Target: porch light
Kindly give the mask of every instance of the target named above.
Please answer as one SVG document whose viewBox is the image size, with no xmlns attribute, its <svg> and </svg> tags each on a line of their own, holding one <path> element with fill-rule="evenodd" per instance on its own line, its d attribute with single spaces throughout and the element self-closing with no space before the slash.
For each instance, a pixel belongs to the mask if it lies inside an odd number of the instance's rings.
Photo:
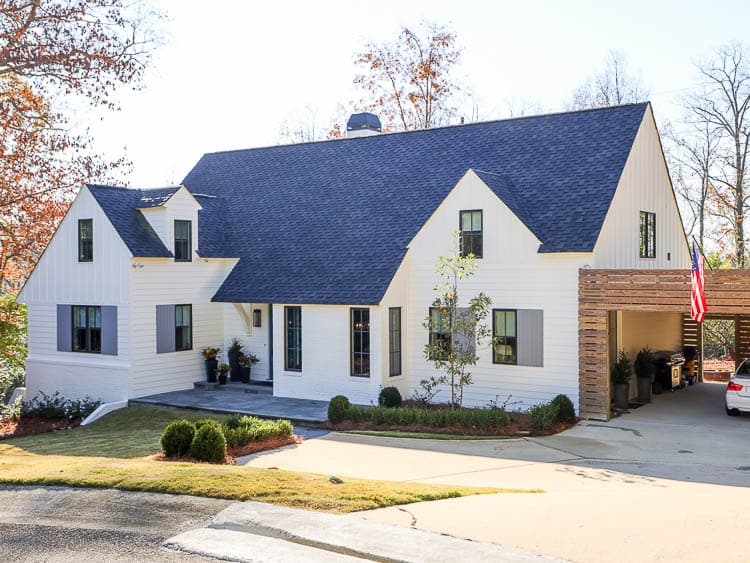
<svg viewBox="0 0 750 563">
<path fill-rule="evenodd" d="M 257 328 L 261 327 L 261 310 L 259 309 L 254 309 L 253 312 L 253 327 Z"/>
</svg>

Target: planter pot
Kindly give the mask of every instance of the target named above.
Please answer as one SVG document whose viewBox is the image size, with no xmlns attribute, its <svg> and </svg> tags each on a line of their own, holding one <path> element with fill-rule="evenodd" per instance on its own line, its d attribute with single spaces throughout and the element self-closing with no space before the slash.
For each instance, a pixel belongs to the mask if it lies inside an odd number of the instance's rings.
<svg viewBox="0 0 750 563">
<path fill-rule="evenodd" d="M 650 377 L 637 377 L 638 402 L 643 404 L 651 402 L 651 395 L 652 385 Z"/>
<path fill-rule="evenodd" d="M 238 367 L 240 381 L 244 383 L 249 383 L 250 381 L 251 368 L 249 366 L 247 367 Z M 233 375 L 233 379 L 234 381 L 234 377 Z"/>
<path fill-rule="evenodd" d="M 231 380 L 236 382 L 241 380 L 240 375 L 239 368 L 240 370 L 239 362 L 239 358 L 242 352 L 227 352 L 228 362 L 230 369 Z"/>
<path fill-rule="evenodd" d="M 221 385 L 226 385 L 227 383 L 227 375 L 218 375 L 218 383 Z"/>
<path fill-rule="evenodd" d="M 206 379 L 208 383 L 216 382 L 217 380 L 218 359 L 205 359 L 206 371 Z"/>
<path fill-rule="evenodd" d="M 619 409 L 624 410 L 628 408 L 629 398 L 629 384 L 618 383 L 613 385 L 613 395 L 615 406 Z"/>
</svg>

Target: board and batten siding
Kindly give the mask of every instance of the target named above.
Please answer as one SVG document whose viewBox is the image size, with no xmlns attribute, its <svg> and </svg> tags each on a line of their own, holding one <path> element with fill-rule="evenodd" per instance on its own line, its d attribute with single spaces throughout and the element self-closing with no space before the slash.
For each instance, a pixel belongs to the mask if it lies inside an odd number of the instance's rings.
<svg viewBox="0 0 750 563">
<path fill-rule="evenodd" d="M 653 269 L 681 269 L 690 267 L 690 256 L 683 226 L 668 174 L 651 108 L 649 105 L 643 118 L 595 247 L 593 268 Z M 639 231 L 640 211 L 656 213 L 656 258 L 641 258 L 639 248 Z"/>
<path fill-rule="evenodd" d="M 407 350 L 408 337 L 410 328 L 407 320 L 410 308 L 408 303 L 409 293 L 410 255 L 407 253 L 392 280 L 379 306 L 382 313 L 382 331 L 380 354 L 382 358 L 381 369 L 379 375 L 383 387 L 393 386 L 398 388 L 403 398 L 408 398 L 411 392 L 407 375 L 409 371 L 409 354 Z M 389 311 L 390 307 L 401 307 L 401 374 L 397 376 L 390 376 L 389 319 Z"/>
<path fill-rule="evenodd" d="M 40 391 L 51 394 L 58 390 L 67 398 L 81 398 L 87 396 L 107 402 L 128 399 L 128 377 L 130 365 L 130 291 L 131 257 L 129 251 L 88 189 L 83 186 L 19 296 L 19 300 L 28 305 L 28 356 L 26 364 L 28 397 L 36 396 Z M 117 355 L 62 351 L 58 350 L 57 307 L 61 304 L 117 307 Z M 93 219 L 93 262 L 78 262 L 78 219 Z"/>
<path fill-rule="evenodd" d="M 478 349 L 479 361 L 470 369 L 474 382 L 465 388 L 464 401 L 465 406 L 481 407 L 498 398 L 501 403 L 509 396 L 520 403 L 515 408 L 525 409 L 537 403 L 550 400 L 559 393 L 565 393 L 578 405 L 578 270 L 593 259 L 591 253 L 541 254 L 537 252 L 540 242 L 495 194 L 470 170 L 461 180 L 411 242 L 406 259 L 401 266 L 406 272 L 398 272 L 407 279 L 409 307 L 405 309 L 406 343 L 409 389 L 417 389 L 420 381 L 436 374 L 434 365 L 423 357 L 429 334 L 423 325 L 435 295 L 434 286 L 441 281 L 435 271 L 438 256 L 451 254 L 452 248 L 452 233 L 458 228 L 460 210 L 483 209 L 483 258 L 478 260 L 477 273 L 459 284 L 460 306 L 466 306 L 466 301 L 480 292 L 486 293 L 492 300 L 493 309 L 519 309 L 519 316 L 542 321 L 542 366 L 493 364 L 489 337 Z M 436 398 L 437 402 L 449 400 L 451 391 L 444 387 Z M 529 358 L 536 358 L 540 350 L 529 348 Z"/>
</svg>

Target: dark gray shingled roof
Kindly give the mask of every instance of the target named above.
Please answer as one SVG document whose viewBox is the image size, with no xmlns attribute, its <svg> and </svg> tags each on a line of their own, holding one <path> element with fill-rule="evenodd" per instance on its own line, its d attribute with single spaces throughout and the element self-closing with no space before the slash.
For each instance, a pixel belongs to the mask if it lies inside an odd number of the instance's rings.
<svg viewBox="0 0 750 563">
<path fill-rule="evenodd" d="M 199 213 L 199 246 L 201 257 L 237 257 L 241 259 L 214 296 L 214 301 L 325 304 L 374 304 L 380 302 L 405 253 L 406 246 L 462 176 L 472 168 L 541 241 L 539 252 L 592 252 L 647 105 L 643 103 L 603 109 L 536 116 L 403 133 L 205 154 L 182 182 L 204 207 Z M 143 191 L 125 190 L 136 195 L 119 197 L 119 190 L 101 189 L 94 195 L 136 256 L 162 256 L 166 250 L 136 210 Z"/>
<path fill-rule="evenodd" d="M 144 208 L 157 207 L 163 205 L 181 188 L 177 186 L 175 187 L 157 188 L 155 189 L 141 190 L 142 194 L 138 202 L 138 208 Z"/>
</svg>

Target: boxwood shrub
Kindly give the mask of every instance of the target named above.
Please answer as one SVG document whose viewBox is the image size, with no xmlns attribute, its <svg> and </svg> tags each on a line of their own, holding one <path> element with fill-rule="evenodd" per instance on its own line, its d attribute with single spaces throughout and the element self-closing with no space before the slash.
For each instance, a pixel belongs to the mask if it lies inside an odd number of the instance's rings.
<svg viewBox="0 0 750 563">
<path fill-rule="evenodd" d="M 354 422 L 369 422 L 376 425 L 399 426 L 410 426 L 414 425 L 435 428 L 459 427 L 465 429 L 476 429 L 484 432 L 496 428 L 500 428 L 509 425 L 509 417 L 502 409 L 455 409 L 457 410 L 412 408 L 360 407 L 352 406 L 347 410 L 345 419 Z"/>
<path fill-rule="evenodd" d="M 328 419 L 330 422 L 335 424 L 343 421 L 349 418 L 349 412 L 352 408 L 348 398 L 342 395 L 332 397 L 328 407 Z"/>
<path fill-rule="evenodd" d="M 212 421 L 213 423 L 204 422 L 196 431 L 190 449 L 190 456 L 197 460 L 217 463 L 222 461 L 226 455 L 226 440 L 221 427 L 216 421 Z"/>
<path fill-rule="evenodd" d="M 543 432 L 549 430 L 553 424 L 557 421 L 559 410 L 558 405 L 551 402 L 546 403 L 541 403 L 534 406 L 529 409 L 530 421 L 531 428 L 536 432 Z"/>
<path fill-rule="evenodd" d="M 273 437 L 284 436 L 290 436 L 293 432 L 293 426 L 290 421 L 285 419 L 269 420 L 262 420 L 255 417 L 245 416 L 236 421 L 232 421 L 233 427 L 228 426 L 226 422 L 223 429 L 228 447 L 240 447 L 252 442 L 262 441 Z"/>
<path fill-rule="evenodd" d="M 558 408 L 557 421 L 563 423 L 573 423 L 576 421 L 575 408 L 569 397 L 563 394 L 558 394 L 551 402 L 552 405 L 556 405 Z"/>
<path fill-rule="evenodd" d="M 190 451 L 195 433 L 195 428 L 194 424 L 187 420 L 183 419 L 169 423 L 164 430 L 160 440 L 162 449 L 165 455 L 169 457 L 186 456 Z"/>
<path fill-rule="evenodd" d="M 402 402 L 402 397 L 397 387 L 389 386 L 391 387 L 386 387 L 381 390 L 379 395 L 378 402 L 379 406 L 390 408 L 400 406 Z"/>
</svg>

